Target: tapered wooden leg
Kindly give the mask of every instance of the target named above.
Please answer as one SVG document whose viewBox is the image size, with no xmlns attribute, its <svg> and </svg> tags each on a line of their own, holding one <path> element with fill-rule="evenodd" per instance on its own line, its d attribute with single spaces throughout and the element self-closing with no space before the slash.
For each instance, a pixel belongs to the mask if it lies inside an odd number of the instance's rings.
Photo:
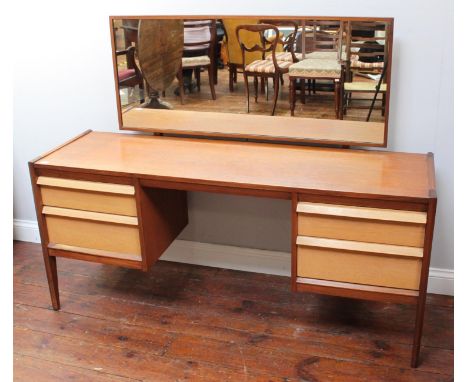
<svg viewBox="0 0 468 382">
<path fill-rule="evenodd" d="M 295 96 L 296 92 L 295 88 L 296 84 L 296 80 L 291 78 L 290 77 L 289 88 L 289 95 L 290 111 L 290 115 L 293 116 L 294 116 L 295 103 Z"/>
<path fill-rule="evenodd" d="M 236 70 L 233 67 L 233 65 L 229 64 L 229 68 L 228 66 L 229 72 L 229 91 L 232 92 L 233 92 L 233 85 L 234 79 L 233 70 Z"/>
<path fill-rule="evenodd" d="M 198 92 L 200 92 L 201 88 L 201 82 L 200 67 L 197 67 L 195 70 L 196 84 Z"/>
<path fill-rule="evenodd" d="M 272 113 L 271 115 L 273 116 L 275 112 L 279 91 L 280 78 L 279 75 L 273 78 L 274 92 L 274 103 Z"/>
<path fill-rule="evenodd" d="M 434 227 L 437 202 L 437 199 L 433 198 L 429 202 L 427 214 L 427 219 L 425 231 L 424 248 L 419 289 L 419 295 L 416 310 L 415 330 L 414 332 L 411 363 L 411 367 L 415 368 L 418 366 L 421 341 L 423 328 L 427 289 L 430 262 Z"/>
<path fill-rule="evenodd" d="M 181 101 L 181 104 L 184 104 L 184 89 L 183 78 L 182 69 L 180 69 L 177 74 L 179 89 L 179 93 Z"/>
<path fill-rule="evenodd" d="M 266 78 L 262 77 L 260 79 L 260 94 L 265 94 L 265 79 Z"/>
<path fill-rule="evenodd" d="M 47 244 L 49 240 L 45 220 L 42 211 L 43 206 L 40 194 L 39 188 L 37 185 L 37 176 L 32 162 L 29 162 L 29 168 L 32 188 L 36 210 L 36 214 L 40 233 L 43 258 L 44 261 L 51 299 L 52 305 L 54 310 L 60 310 L 60 304 L 58 282 L 56 258 L 57 257 L 49 256 L 49 251 L 47 247 Z"/>
<path fill-rule="evenodd" d="M 247 100 L 247 113 L 251 112 L 250 111 L 249 97 L 249 93 L 248 78 L 248 77 L 244 71 L 243 77 L 244 77 L 245 88 L 245 92 Z"/>
<path fill-rule="evenodd" d="M 335 80 L 334 87 L 334 92 L 335 110 L 335 118 L 338 119 L 339 117 L 339 98 L 340 100 L 339 93 L 339 82 Z"/>
<path fill-rule="evenodd" d="M 209 82 L 212 98 L 214 100 L 216 100 L 216 96 L 214 84 L 214 69 L 212 66 L 208 66 L 208 70 Z"/>
<path fill-rule="evenodd" d="M 304 104 L 305 104 L 305 79 L 301 79 L 300 81 L 301 89 L 301 103 Z"/>
<path fill-rule="evenodd" d="M 281 85 L 283 86 L 284 85 L 284 81 L 283 74 L 280 75 Z"/>
<path fill-rule="evenodd" d="M 56 258 L 45 253 L 43 255 L 47 278 L 48 282 L 52 305 L 54 310 L 60 310 L 60 304 L 58 282 Z"/>
<path fill-rule="evenodd" d="M 413 340 L 412 354 L 411 363 L 411 367 L 415 368 L 418 367 L 419 359 L 420 347 L 424 320 L 425 302 L 425 295 L 419 297 L 417 306 L 415 326 L 415 330 Z"/>
<path fill-rule="evenodd" d="M 258 101 L 258 77 L 256 76 L 254 76 L 254 87 L 255 103 L 259 102 Z"/>
</svg>

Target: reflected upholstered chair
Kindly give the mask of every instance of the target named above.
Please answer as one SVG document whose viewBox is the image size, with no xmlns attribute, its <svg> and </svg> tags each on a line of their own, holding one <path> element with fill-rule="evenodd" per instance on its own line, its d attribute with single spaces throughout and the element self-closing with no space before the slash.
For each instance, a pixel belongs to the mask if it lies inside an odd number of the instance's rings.
<svg viewBox="0 0 468 382">
<path fill-rule="evenodd" d="M 126 68 L 118 71 L 118 82 L 119 88 L 132 88 L 138 86 L 140 90 L 140 94 L 144 92 L 144 86 L 143 77 L 140 70 L 136 64 L 135 55 L 136 49 L 133 45 L 127 48 L 127 49 L 115 52 L 117 57 L 124 55 L 126 56 Z M 144 101 L 144 97 L 139 100 L 142 104 Z"/>
<path fill-rule="evenodd" d="M 184 95 L 183 72 L 184 69 L 193 69 L 196 77 L 198 90 L 200 90 L 200 74 L 201 68 L 207 69 L 212 99 L 216 101 L 216 96 L 214 84 L 214 75 L 216 63 L 215 56 L 216 32 L 216 20 L 189 20 L 184 23 L 184 31 L 190 33 L 191 29 L 199 31 L 205 28 L 209 31 L 209 38 L 202 38 L 199 40 L 195 38 L 196 41 L 187 41 L 184 37 L 184 49 L 190 50 L 192 48 L 197 48 L 201 47 L 206 49 L 206 54 L 187 57 L 182 57 L 181 64 L 177 77 L 179 84 L 179 92 L 181 99 L 181 103 L 184 104 Z"/>
<path fill-rule="evenodd" d="M 295 115 L 294 114 L 296 99 L 296 82 L 299 81 L 303 83 L 307 80 L 315 81 L 317 79 L 333 81 L 334 85 L 335 117 L 339 118 L 340 103 L 341 99 L 342 67 L 340 63 L 337 59 L 316 59 L 305 59 L 297 63 L 292 64 L 289 68 L 290 92 L 290 106 L 291 116 Z M 303 94 L 303 89 L 301 86 L 301 94 Z"/>
<path fill-rule="evenodd" d="M 276 60 L 276 49 L 279 38 L 279 32 L 276 26 L 268 24 L 257 24 L 255 25 L 239 25 L 236 29 L 236 34 L 242 53 L 242 63 L 245 86 L 245 90 L 247 99 L 247 112 L 250 112 L 249 84 L 248 81 L 249 76 L 254 78 L 255 102 L 257 102 L 258 96 L 258 78 L 265 79 L 272 78 L 274 89 L 274 102 L 271 115 L 274 115 L 276 107 L 279 91 L 279 85 L 281 76 L 288 72 L 288 68 L 293 62 L 281 61 Z M 258 43 L 248 44 L 251 39 L 245 40 L 242 35 L 246 33 L 256 35 L 264 36 L 268 30 L 274 33 L 267 46 L 265 38 L 260 37 L 260 46 Z M 249 63 L 246 62 L 246 53 L 260 52 L 262 58 Z M 272 54 L 271 61 L 265 58 L 267 54 Z"/>
<path fill-rule="evenodd" d="M 247 18 L 236 18 L 230 19 L 222 19 L 225 32 L 225 40 L 228 59 L 229 81 L 229 89 L 232 93 L 234 89 L 234 83 L 237 82 L 237 74 L 242 71 L 243 66 L 242 61 L 242 51 L 236 36 L 236 29 L 239 25 L 254 24 L 258 24 L 259 19 Z M 241 31 L 241 36 L 245 42 L 245 43 L 250 45 L 261 44 L 261 39 L 259 34 L 249 34 Z M 254 61 L 262 58 L 261 52 L 247 52 L 245 58 L 246 65 Z"/>
<path fill-rule="evenodd" d="M 279 28 L 282 27 L 290 28 L 293 30 L 286 36 L 280 32 L 278 41 L 278 45 L 276 49 L 276 59 L 279 61 L 298 62 L 301 58 L 295 54 L 295 47 L 298 28 L 298 23 L 293 20 L 285 20 L 275 19 L 271 20 L 267 19 L 261 19 L 261 23 L 273 25 Z M 272 54 L 268 54 L 265 58 L 272 61 Z M 269 41 L 266 42 L 268 45 Z"/>
<path fill-rule="evenodd" d="M 346 30 L 346 57 L 350 57 L 346 61 L 345 81 L 343 82 L 340 118 L 343 119 L 349 108 L 369 109 L 369 120 L 371 109 L 381 109 L 381 115 L 385 116 L 386 95 L 387 91 L 386 76 L 386 63 L 389 53 L 388 40 L 391 32 L 387 23 L 383 22 L 369 21 L 349 21 Z M 354 73 L 377 75 L 379 79 L 363 81 L 354 79 Z M 372 98 L 357 98 L 352 102 L 352 93 L 365 94 L 371 94 Z M 377 107 L 373 107 L 376 100 L 381 101 L 381 105 Z M 363 101 L 372 101 L 370 107 L 365 105 Z"/>
</svg>

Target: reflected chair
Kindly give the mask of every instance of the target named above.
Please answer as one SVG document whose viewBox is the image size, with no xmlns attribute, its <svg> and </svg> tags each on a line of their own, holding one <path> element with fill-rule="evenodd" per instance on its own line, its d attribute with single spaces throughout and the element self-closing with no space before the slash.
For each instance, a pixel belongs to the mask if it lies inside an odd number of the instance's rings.
<svg viewBox="0 0 468 382">
<path fill-rule="evenodd" d="M 387 91 L 386 76 L 387 71 L 385 62 L 388 62 L 389 52 L 389 47 L 388 42 L 390 37 L 391 31 L 388 23 L 377 21 L 349 21 L 346 28 L 345 46 L 346 52 L 345 73 L 345 80 L 343 84 L 340 117 L 342 120 L 347 113 L 347 110 L 351 108 L 362 109 L 369 109 L 368 105 L 363 104 L 363 101 L 372 101 L 372 109 L 381 109 L 381 116 L 385 116 L 386 95 Z M 368 99 L 360 97 L 353 102 L 352 97 L 353 93 L 362 94 L 372 94 L 374 98 Z M 370 77 L 374 80 L 362 81 L 355 81 L 355 74 Z M 379 95 L 380 96 L 381 106 L 373 107 Z"/>
<path fill-rule="evenodd" d="M 340 115 L 340 119 L 343 119 L 349 108 L 362 109 L 369 109 L 366 121 L 370 120 L 371 113 L 375 109 L 381 110 L 381 117 L 385 116 L 386 111 L 387 87 L 386 79 L 387 63 L 384 63 L 384 67 L 379 77 L 378 81 L 361 81 L 345 82 L 343 83 Z M 353 93 L 364 94 L 372 94 L 372 98 L 355 98 L 353 106 L 351 103 L 351 96 Z M 374 106 L 379 96 L 380 95 L 381 106 Z M 362 104 L 366 101 L 371 101 L 370 106 L 364 105 Z M 361 103 L 358 105 L 355 103 Z"/>
<path fill-rule="evenodd" d="M 268 20 L 260 20 L 260 23 L 266 24 L 273 25 L 279 28 L 284 27 L 282 28 L 293 29 L 286 37 L 284 33 L 279 33 L 278 46 L 276 50 L 276 59 L 279 61 L 297 62 L 301 59 L 295 54 L 295 47 L 298 28 L 298 23 L 293 20 L 283 20 L 275 19 L 271 20 L 267 19 Z M 265 59 L 272 60 L 273 54 L 268 54 Z M 267 46 L 270 41 L 267 40 L 265 43 Z"/>
<path fill-rule="evenodd" d="M 229 73 L 229 88 L 230 92 L 234 92 L 234 85 L 237 81 L 237 74 L 242 72 L 243 65 L 242 60 L 242 52 L 236 36 L 236 29 L 239 25 L 252 24 L 258 24 L 259 19 L 247 18 L 237 19 L 239 18 L 232 19 L 226 18 L 228 19 L 222 19 L 223 26 L 225 31 L 225 40 L 228 62 L 227 62 Z M 258 34 L 252 34 L 242 33 L 241 36 L 247 45 L 261 44 L 261 36 Z M 245 62 L 248 64 L 263 57 L 260 52 L 248 52 L 245 56 Z"/>
<path fill-rule="evenodd" d="M 254 25 L 239 25 L 236 29 L 236 36 L 240 45 L 242 54 L 242 62 L 243 72 L 247 102 L 247 112 L 250 113 L 250 101 L 248 77 L 250 76 L 254 77 L 255 103 L 258 99 L 258 78 L 265 79 L 272 78 L 274 89 L 274 102 L 271 115 L 274 115 L 276 107 L 279 91 L 279 85 L 281 76 L 288 72 L 288 68 L 293 62 L 281 61 L 276 60 L 276 50 L 279 38 L 279 32 L 276 26 L 268 24 L 258 24 Z M 260 45 L 257 43 L 251 45 L 241 37 L 243 31 L 249 34 L 260 35 Z M 262 58 L 246 64 L 246 53 L 259 52 Z M 274 31 L 270 42 L 267 47 L 264 37 L 267 31 Z M 265 55 L 269 53 L 273 56 L 271 60 L 265 59 Z"/>
<path fill-rule="evenodd" d="M 390 32 L 388 23 L 372 21 L 348 21 L 346 28 L 346 36 L 344 40 L 345 47 L 346 67 L 346 81 L 351 82 L 355 73 L 377 74 L 383 71 L 384 63 L 388 57 L 389 52 L 388 41 Z"/>
<path fill-rule="evenodd" d="M 342 41 L 344 26 L 344 22 L 339 20 L 305 20 L 304 27 L 305 33 L 301 33 L 297 40 L 297 46 L 300 51 L 295 55 L 303 59 L 324 59 L 343 62 L 345 61 L 345 53 L 342 48 Z M 311 92 L 316 93 L 316 79 L 308 79 L 308 91 L 310 96 Z M 301 81 L 301 97 L 302 103 L 305 103 L 305 81 Z M 320 84 L 322 89 L 329 88 L 329 84 Z"/>
<path fill-rule="evenodd" d="M 139 68 L 136 62 L 135 57 L 136 48 L 133 46 L 129 46 L 126 50 L 116 51 L 116 57 L 124 55 L 126 56 L 126 68 L 122 70 L 118 70 L 118 82 L 119 88 L 133 88 L 136 86 L 138 86 L 140 90 L 140 94 L 144 94 L 144 89 L 144 84 L 143 77 Z M 143 98 L 140 98 L 140 102 L 143 103 L 144 101 L 144 95 Z"/>
<path fill-rule="evenodd" d="M 200 73 L 202 68 L 207 69 L 212 99 L 216 101 L 216 96 L 214 84 L 214 75 L 216 63 L 215 55 L 216 35 L 216 20 L 190 20 L 184 24 L 184 30 L 189 30 L 197 28 L 208 28 L 210 36 L 208 40 L 204 40 L 192 42 L 188 42 L 184 40 L 184 48 L 205 47 L 206 45 L 206 54 L 197 56 L 187 57 L 182 57 L 181 64 L 177 76 L 179 87 L 179 91 L 181 99 L 181 103 L 184 104 L 184 93 L 183 70 L 186 69 L 193 69 L 196 78 L 198 91 L 200 91 Z"/>
</svg>

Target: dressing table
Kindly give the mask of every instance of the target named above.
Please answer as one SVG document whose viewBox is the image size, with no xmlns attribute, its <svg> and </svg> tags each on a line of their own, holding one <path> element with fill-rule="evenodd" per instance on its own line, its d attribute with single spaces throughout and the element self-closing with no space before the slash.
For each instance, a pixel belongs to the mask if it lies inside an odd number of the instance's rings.
<svg viewBox="0 0 468 382">
<path fill-rule="evenodd" d="M 437 198 L 432 154 L 417 154 L 310 146 L 314 143 L 347 146 L 387 146 L 387 114 L 384 123 L 349 120 L 328 120 L 209 112 L 197 113 L 187 110 L 158 110 L 137 106 L 122 111 L 117 91 L 120 129 L 149 132 L 155 135 L 87 131 L 29 163 L 30 173 L 41 237 L 44 260 L 53 308 L 60 310 L 59 288 L 56 261 L 57 256 L 148 271 L 188 223 L 187 192 L 198 191 L 291 200 L 291 290 L 354 298 L 416 305 L 416 313 L 411 365 L 417 367 L 422 333 Z"/>
</svg>

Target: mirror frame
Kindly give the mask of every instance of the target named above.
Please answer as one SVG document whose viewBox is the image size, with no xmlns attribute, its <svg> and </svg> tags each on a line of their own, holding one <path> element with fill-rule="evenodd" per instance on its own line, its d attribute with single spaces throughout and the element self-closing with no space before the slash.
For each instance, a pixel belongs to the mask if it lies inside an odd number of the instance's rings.
<svg viewBox="0 0 468 382">
<path fill-rule="evenodd" d="M 391 81 L 393 57 L 394 17 L 354 17 L 332 16 L 279 16 L 257 15 L 147 15 L 118 16 L 113 14 L 109 19 L 112 52 L 111 50 L 114 73 L 114 79 L 118 118 L 119 130 L 140 131 L 154 133 L 160 135 L 167 134 L 208 138 L 214 136 L 229 139 L 239 139 L 288 143 L 324 144 L 339 145 L 344 147 L 357 146 L 379 147 L 386 148 L 388 143 L 388 131 L 391 90 Z M 299 133 L 288 136 L 284 131 L 278 134 L 268 135 L 249 134 L 244 131 L 221 132 L 207 131 L 195 131 L 177 126 L 173 127 L 149 126 L 124 126 L 123 122 L 121 102 L 118 81 L 118 72 L 114 26 L 114 20 L 129 19 L 135 20 L 144 19 L 182 19 L 186 20 L 197 19 L 245 18 L 247 17 L 276 20 L 305 20 L 309 19 L 318 20 L 359 21 L 379 21 L 388 23 L 388 58 L 386 76 L 387 92 L 386 90 L 385 115 L 382 142 L 369 142 L 344 138 L 332 139 L 324 139 L 319 133 L 324 129 L 315 129 L 302 137 L 306 122 L 300 120 L 324 121 L 323 124 L 317 123 L 327 129 L 335 127 L 341 123 L 334 124 L 329 121 L 350 122 L 351 129 L 355 129 L 358 136 L 365 128 L 366 121 L 353 121 L 330 119 L 317 119 L 309 117 L 271 116 L 251 114 L 243 114 L 197 111 L 183 111 L 187 113 L 197 113 L 197 117 L 203 121 L 203 114 L 206 113 L 236 116 L 241 116 L 244 122 L 258 123 L 258 117 L 269 118 L 288 119 L 288 130 L 296 124 Z M 162 116 L 165 110 L 151 109 L 160 112 L 163 122 L 168 119 Z M 205 123 L 210 123 L 213 118 L 208 118 Z M 181 110 L 170 110 L 170 112 L 181 112 Z M 271 120 L 266 122 L 271 125 Z"/>
</svg>

